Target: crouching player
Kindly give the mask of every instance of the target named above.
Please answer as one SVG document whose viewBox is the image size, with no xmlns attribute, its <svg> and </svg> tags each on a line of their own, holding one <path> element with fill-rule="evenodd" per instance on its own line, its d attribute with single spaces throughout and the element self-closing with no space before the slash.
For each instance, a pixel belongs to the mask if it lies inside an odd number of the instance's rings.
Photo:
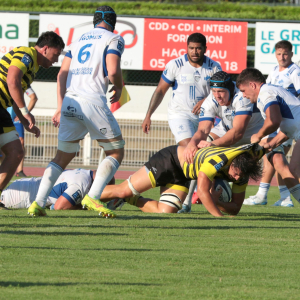
<svg viewBox="0 0 300 300">
<path fill-rule="evenodd" d="M 256 180 L 261 176 L 262 168 L 259 160 L 264 154 L 265 150 L 256 144 L 243 145 L 243 146 L 230 148 L 212 146 L 212 147 L 200 149 L 196 152 L 192 163 L 188 164 L 184 159 L 184 151 L 185 147 L 179 146 L 171 146 L 163 149 L 150 158 L 150 160 L 139 170 L 122 183 L 113 187 L 106 186 L 101 196 L 101 201 L 107 201 L 114 198 L 122 198 L 130 204 L 139 207 L 143 212 L 158 213 L 177 213 L 181 208 L 188 191 L 190 180 L 197 179 L 197 194 L 207 210 L 214 216 L 219 217 L 224 216 L 222 212 L 234 215 L 238 214 L 245 198 L 245 192 L 249 178 Z M 219 177 L 233 183 L 232 192 L 232 201 L 228 203 L 224 203 L 217 200 L 219 195 L 210 192 L 213 181 L 215 177 Z M 161 196 L 159 201 L 144 198 L 139 195 L 148 190 L 160 185 L 160 190 Z"/>
<path fill-rule="evenodd" d="M 62 173 L 57 180 L 48 197 L 46 206 L 56 210 L 74 209 L 78 209 L 82 208 L 81 201 L 90 189 L 96 172 L 91 170 L 77 169 L 73 170 L 67 170 Z M 42 177 L 34 178 L 24 178 L 17 180 L 7 187 L 2 193 L 0 202 L 7 208 L 21 209 L 22 208 L 29 208 L 36 197 L 41 181 Z"/>
</svg>

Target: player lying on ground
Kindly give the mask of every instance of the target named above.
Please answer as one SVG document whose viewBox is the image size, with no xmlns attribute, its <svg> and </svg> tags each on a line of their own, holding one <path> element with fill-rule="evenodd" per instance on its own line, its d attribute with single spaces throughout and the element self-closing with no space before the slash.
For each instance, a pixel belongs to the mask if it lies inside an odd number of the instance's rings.
<svg viewBox="0 0 300 300">
<path fill-rule="evenodd" d="M 81 209 L 82 207 L 80 203 L 91 187 L 96 172 L 91 170 L 77 169 L 73 170 L 67 170 L 62 173 L 57 180 L 48 197 L 46 205 L 48 207 L 53 206 L 55 210 L 77 209 Z M 17 180 L 4 190 L 1 195 L 1 202 L 7 208 L 21 209 L 30 207 L 36 196 L 42 177 L 25 178 Z M 113 184 L 114 180 L 110 183 Z"/>
<path fill-rule="evenodd" d="M 200 199 L 209 213 L 217 217 L 225 216 L 221 213 L 223 212 L 234 215 L 238 214 L 245 198 L 245 192 L 249 178 L 256 180 L 260 178 L 262 170 L 259 160 L 266 151 L 256 144 L 243 145 L 245 146 L 229 148 L 212 146 L 208 148 L 199 149 L 194 157 L 193 163 L 189 164 L 184 160 L 184 151 L 185 147 L 179 146 L 171 146 L 163 149 L 150 158 L 150 160 L 139 170 L 122 183 L 113 187 L 106 186 L 100 198 L 103 202 L 115 198 L 122 198 L 130 204 L 139 207 L 143 212 L 160 213 L 176 213 L 181 209 L 182 203 L 188 192 L 190 180 L 197 179 L 197 192 Z M 211 191 L 212 183 L 215 177 L 219 177 L 233 183 L 232 192 L 232 201 L 228 203 L 224 203 L 217 200 L 219 195 L 212 196 Z M 158 186 L 162 187 L 160 190 L 161 196 L 159 201 L 144 198 L 139 195 L 148 190 Z"/>
</svg>

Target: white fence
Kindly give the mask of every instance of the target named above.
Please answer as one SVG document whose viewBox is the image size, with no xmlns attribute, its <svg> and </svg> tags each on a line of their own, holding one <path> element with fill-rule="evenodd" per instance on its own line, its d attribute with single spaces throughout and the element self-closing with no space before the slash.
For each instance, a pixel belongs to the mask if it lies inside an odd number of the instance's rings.
<svg viewBox="0 0 300 300">
<path fill-rule="evenodd" d="M 122 166 L 134 167 L 141 167 L 154 153 L 163 148 L 175 144 L 174 138 L 169 128 L 167 121 L 152 121 L 151 130 L 148 135 L 144 134 L 141 127 L 142 121 L 140 120 L 131 120 L 117 119 L 126 143 L 125 148 L 125 156 L 122 163 Z M 26 151 L 25 164 L 45 166 L 54 158 L 57 148 L 57 143 L 58 129 L 53 126 L 51 121 L 51 117 L 40 117 L 36 116 L 36 125 L 41 129 L 41 135 L 39 138 L 35 138 L 32 134 L 25 132 L 25 145 Z M 79 155 L 73 159 L 71 165 L 76 166 L 80 165 L 87 166 L 97 166 L 100 154 L 100 148 L 97 141 L 91 141 L 89 134 L 80 143 L 81 148 Z"/>
</svg>

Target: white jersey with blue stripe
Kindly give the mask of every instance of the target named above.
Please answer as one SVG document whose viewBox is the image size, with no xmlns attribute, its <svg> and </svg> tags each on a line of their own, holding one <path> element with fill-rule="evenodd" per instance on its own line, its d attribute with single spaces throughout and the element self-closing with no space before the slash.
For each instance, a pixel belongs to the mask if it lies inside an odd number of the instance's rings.
<svg viewBox="0 0 300 300">
<path fill-rule="evenodd" d="M 192 111 L 196 103 L 208 96 L 210 91 L 210 77 L 217 72 L 222 70 L 220 64 L 205 56 L 204 57 L 203 65 L 198 68 L 193 67 L 189 62 L 187 54 L 186 54 L 176 59 L 171 60 L 167 65 L 162 75 L 162 79 L 169 84 L 172 85 L 172 96 L 169 102 L 168 109 L 168 119 L 187 118 L 194 120 L 198 120 L 198 115 L 194 115 Z"/>
<path fill-rule="evenodd" d="M 67 170 L 62 173 L 57 180 L 49 196 L 48 195 L 46 206 L 49 206 L 56 203 L 57 199 L 61 196 L 63 196 L 73 205 L 80 204 L 83 198 L 89 190 L 93 181 L 93 174 L 91 170 L 78 169 L 73 170 Z M 28 208 L 35 199 L 41 182 L 41 177 L 37 178 L 34 177 L 30 178 L 23 178 L 15 181 L 6 189 L 1 193 L 1 201 L 9 208 Z"/>
<path fill-rule="evenodd" d="M 271 84 L 273 85 L 280 86 L 292 93 L 294 96 L 299 97 L 300 93 L 300 67 L 294 63 L 293 62 L 290 66 L 282 71 L 279 71 L 279 66 L 274 67 L 274 68 L 269 75 L 266 81 L 267 84 Z"/>
<path fill-rule="evenodd" d="M 233 99 L 228 106 L 220 106 L 217 101 L 213 95 L 211 91 L 210 94 L 202 104 L 199 116 L 199 122 L 204 121 L 209 121 L 214 122 L 215 117 L 220 117 L 227 131 L 233 128 L 233 121 L 235 116 L 240 115 L 247 115 L 251 116 L 251 117 L 244 135 L 248 135 L 248 132 L 252 133 L 256 133 L 262 126 L 264 122 L 260 112 L 257 108 L 256 105 L 251 103 L 249 99 L 243 97 L 243 93 L 235 86 L 235 89 Z"/>
<path fill-rule="evenodd" d="M 70 51 L 65 55 L 72 59 L 69 70 L 67 81 L 67 90 L 74 93 L 95 104 L 101 106 L 107 103 L 106 95 L 109 83 L 107 67 L 106 66 L 106 56 L 109 54 L 114 54 L 120 57 L 123 53 L 124 49 L 124 41 L 121 36 L 113 33 L 102 27 L 97 27 L 84 34 L 76 41 L 71 44 Z"/>
<path fill-rule="evenodd" d="M 261 113 L 264 119 L 266 119 L 266 111 L 270 106 L 274 105 L 278 105 L 280 109 L 282 120 L 279 129 L 290 138 L 298 139 L 299 134 L 300 122 L 300 103 L 299 99 L 294 96 L 284 88 L 272 85 L 263 84 L 260 89 L 257 101 L 257 106 Z"/>
</svg>

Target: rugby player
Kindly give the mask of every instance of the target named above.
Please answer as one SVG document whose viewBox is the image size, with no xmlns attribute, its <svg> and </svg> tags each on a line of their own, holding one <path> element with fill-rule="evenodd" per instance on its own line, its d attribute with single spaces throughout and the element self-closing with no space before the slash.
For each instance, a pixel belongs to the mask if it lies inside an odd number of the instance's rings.
<svg viewBox="0 0 300 300">
<path fill-rule="evenodd" d="M 53 205 L 55 210 L 76 209 L 82 208 L 80 203 L 91 187 L 96 172 L 91 170 L 77 169 L 72 170 L 66 170 L 60 175 L 47 198 L 46 206 L 49 207 Z M 42 179 L 42 177 L 33 177 L 31 178 L 24 178 L 16 180 L 3 191 L 1 195 L 1 202 L 8 208 L 20 209 L 21 208 L 29 208 L 36 196 Z"/>
<path fill-rule="evenodd" d="M 262 169 L 259 159 L 264 155 L 266 150 L 256 144 L 251 144 L 238 147 L 229 148 L 212 146 L 212 147 L 200 149 L 196 152 L 192 163 L 187 163 L 184 158 L 184 146 L 171 146 L 163 149 L 158 152 L 139 170 L 122 183 L 113 187 L 107 186 L 102 193 L 101 198 L 104 202 L 114 198 L 124 198 L 126 202 L 139 208 L 144 212 L 157 213 L 176 213 L 181 209 L 181 205 L 187 194 L 190 180 L 197 180 L 197 192 L 198 196 L 210 214 L 216 217 L 223 217 L 223 212 L 233 215 L 235 215 L 239 212 L 245 197 L 245 191 L 250 177 L 255 180 L 260 177 Z M 210 192 L 215 177 L 219 177 L 233 183 L 232 192 L 232 201 L 228 203 L 221 202 L 217 200 L 220 194 L 216 192 Z M 157 201 L 141 197 L 140 194 L 150 189 L 160 186 L 161 198 Z"/>
<path fill-rule="evenodd" d="M 261 129 L 251 137 L 251 143 L 259 143 L 262 138 L 275 131 L 278 130 L 277 135 L 269 140 L 264 146 L 267 150 L 272 152 L 267 155 L 269 161 L 275 169 L 281 176 L 290 192 L 299 203 L 300 199 L 300 185 L 299 183 L 300 169 L 299 161 L 300 157 L 300 124 L 299 120 L 300 116 L 300 102 L 294 95 L 282 87 L 271 85 L 267 85 L 263 74 L 258 70 L 254 68 L 249 68 L 242 71 L 237 78 L 237 85 L 244 97 L 248 98 L 253 103 L 257 103 L 257 106 L 265 120 Z M 289 165 L 285 157 L 285 153 L 281 144 L 290 138 L 297 141 Z"/>
<path fill-rule="evenodd" d="M 105 216 L 115 217 L 115 213 L 107 208 L 105 203 L 95 202 L 100 196 L 107 183 L 112 179 L 124 156 L 124 141 L 118 124 L 108 107 L 106 95 L 108 88 L 109 80 L 114 84 L 110 91 L 114 93 L 110 99 L 111 103 L 117 102 L 121 96 L 123 85 L 122 73 L 120 66 L 120 59 L 124 49 L 124 41 L 121 36 L 113 33 L 117 16 L 113 9 L 108 6 L 99 6 L 95 12 L 93 22 L 94 28 L 81 36 L 78 40 L 72 43 L 71 49 L 64 58 L 58 77 L 58 108 L 52 119 L 54 126 L 60 124 L 58 138 L 58 149 L 55 157 L 48 165 L 43 176 L 36 199 L 28 209 L 28 213 L 35 216 L 42 216 L 46 215 L 44 208 L 49 194 L 57 179 L 79 150 L 79 142 L 89 132 L 92 139 L 97 141 L 104 150 L 107 157 L 99 163 L 95 179 L 90 190 L 81 203 L 92 209 L 98 209 Z"/>
<path fill-rule="evenodd" d="M 0 63 L 0 147 L 5 156 L 0 168 L 0 194 L 12 177 L 21 161 L 24 156 L 24 152 L 14 125 L 12 120 L 6 108 L 12 106 L 15 112 L 20 121 L 24 126 L 26 130 L 34 134 L 37 138 L 40 133 L 39 129 L 35 126 L 35 121 L 34 117 L 29 111 L 25 104 L 24 97 L 24 92 L 30 85 L 34 79 L 35 75 L 38 71 L 40 66 L 48 68 L 54 63 L 58 61 L 58 58 L 65 45 L 61 37 L 53 32 L 46 32 L 41 35 L 34 47 L 16 47 L 1 58 Z"/>
<path fill-rule="evenodd" d="M 288 40 L 282 40 L 275 44 L 275 55 L 278 62 L 278 65 L 273 68 L 266 81 L 267 84 L 270 84 L 283 87 L 293 94 L 295 97 L 299 98 L 300 90 L 300 67 L 296 64 L 292 62 L 293 53 L 292 50 L 293 46 Z M 245 199 L 244 204 L 249 205 L 267 205 L 267 194 L 270 187 L 270 183 L 274 175 L 275 171 L 274 169 L 265 156 L 264 159 L 264 169 L 263 176 L 261 180 L 258 192 L 255 195 Z M 280 199 L 272 206 L 294 207 L 288 188 L 285 185 L 280 175 L 276 172 L 280 195 Z M 293 139 L 290 139 L 282 144 L 284 148 L 285 154 L 287 154 L 291 147 Z"/>
<path fill-rule="evenodd" d="M 143 133 L 149 133 L 151 124 L 151 116 L 162 101 L 168 89 L 172 86 L 172 97 L 169 102 L 168 109 L 168 120 L 170 128 L 175 138 L 177 144 L 181 146 L 186 146 L 196 131 L 199 123 L 198 116 L 201 105 L 210 92 L 210 87 L 209 80 L 213 74 L 221 70 L 220 64 L 204 55 L 207 49 L 205 36 L 200 33 L 192 33 L 187 40 L 187 53 L 169 62 L 164 70 L 159 83 L 151 99 L 147 113 L 142 125 Z M 188 199 L 191 199 L 196 185 L 196 180 L 191 183 Z"/>
<path fill-rule="evenodd" d="M 261 128 L 264 122 L 260 112 L 255 105 L 251 103 L 249 99 L 243 97 L 242 93 L 238 90 L 235 84 L 231 79 L 230 75 L 223 71 L 219 71 L 212 76 L 210 81 L 211 91 L 209 95 L 202 104 L 200 113 L 198 130 L 194 135 L 184 151 L 184 158 L 188 163 L 192 163 L 195 154 L 199 148 L 214 146 L 224 147 L 237 146 L 250 143 L 250 137 Z M 183 205 L 188 207 L 187 212 L 191 211 L 191 203 L 190 199 L 186 199 Z M 217 116 L 221 119 L 217 126 L 213 127 L 214 121 Z"/>
</svg>

